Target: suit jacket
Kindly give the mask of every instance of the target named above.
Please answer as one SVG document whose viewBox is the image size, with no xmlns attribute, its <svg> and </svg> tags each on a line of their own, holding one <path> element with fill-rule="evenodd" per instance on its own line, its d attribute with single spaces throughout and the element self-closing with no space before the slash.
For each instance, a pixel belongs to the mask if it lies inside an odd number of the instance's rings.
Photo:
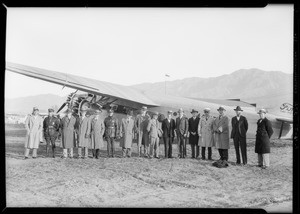
<svg viewBox="0 0 300 214">
<path fill-rule="evenodd" d="M 196 117 L 194 121 L 193 117 L 191 117 L 190 119 L 189 117 L 188 124 L 188 128 L 190 133 L 193 132 L 195 132 L 197 136 L 198 136 L 198 135 L 197 131 L 200 119 L 199 117 Z M 191 137 L 191 134 L 190 135 Z"/>
<path fill-rule="evenodd" d="M 187 136 L 188 132 L 188 119 L 184 116 L 180 119 L 178 116 L 176 119 L 176 131 L 178 136 L 186 134 Z"/>
<path fill-rule="evenodd" d="M 237 120 L 237 116 L 233 117 L 231 121 L 232 126 L 231 137 L 232 138 L 233 138 L 239 135 L 244 138 L 246 138 L 246 133 L 248 129 L 248 123 L 246 117 L 245 117 L 241 115 L 239 120 Z"/>
<path fill-rule="evenodd" d="M 147 131 L 149 132 L 149 136 L 151 137 L 158 138 L 159 136 L 159 134 L 160 130 L 159 132 L 160 127 L 159 125 L 159 121 L 154 119 L 151 119 L 148 124 L 147 127 Z"/>
<path fill-rule="evenodd" d="M 169 122 L 167 118 L 163 120 L 162 125 L 163 137 L 174 137 L 175 128 L 176 128 L 175 120 L 171 118 L 170 123 Z"/>
</svg>

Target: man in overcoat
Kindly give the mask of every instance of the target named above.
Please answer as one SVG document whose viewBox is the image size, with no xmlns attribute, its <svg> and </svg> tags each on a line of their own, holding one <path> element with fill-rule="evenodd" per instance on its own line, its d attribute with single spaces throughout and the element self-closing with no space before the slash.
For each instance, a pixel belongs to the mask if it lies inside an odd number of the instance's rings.
<svg viewBox="0 0 300 214">
<path fill-rule="evenodd" d="M 107 142 L 107 147 L 108 157 L 114 157 L 115 149 L 115 144 L 114 146 L 115 140 L 119 138 L 119 122 L 117 118 L 112 114 L 114 114 L 114 110 L 113 109 L 109 109 L 108 114 L 109 112 L 109 116 L 105 118 L 104 122 L 105 128 L 105 138 Z"/>
<path fill-rule="evenodd" d="M 142 150 L 142 145 L 144 145 L 144 154 L 146 157 L 149 152 L 147 149 L 149 146 L 149 135 L 147 129 L 148 122 L 150 121 L 150 117 L 147 113 L 147 107 L 145 106 L 144 105 L 141 109 L 141 113 L 137 115 L 136 119 L 135 120 L 135 128 L 137 133 L 138 141 L 137 139 L 138 146 L 137 144 L 138 150 L 138 156 L 141 157 L 142 153 L 141 148 Z"/>
<path fill-rule="evenodd" d="M 34 158 L 34 160 L 37 156 L 37 150 L 39 147 L 39 143 L 42 142 L 43 118 L 37 113 L 39 113 L 39 109 L 36 107 L 34 107 L 33 110 L 32 114 L 27 116 L 25 123 L 25 127 L 27 132 L 26 136 L 25 147 L 25 158 L 23 159 L 27 159 L 29 155 L 31 148 L 32 150 L 32 158 Z"/>
<path fill-rule="evenodd" d="M 62 138 L 62 142 L 61 140 L 63 150 L 63 154 L 62 158 L 64 158 L 64 159 L 68 157 L 71 158 L 73 158 L 73 148 L 76 147 L 76 134 L 77 130 L 76 130 L 78 127 L 77 120 L 72 114 L 72 110 L 70 109 L 68 109 L 65 111 L 66 115 L 61 119 L 60 123 Z"/>
<path fill-rule="evenodd" d="M 199 123 L 199 117 L 197 117 L 198 111 L 193 109 L 192 110 L 191 112 L 192 116 L 188 121 L 189 137 L 189 144 L 191 145 L 192 157 L 193 158 L 198 158 L 199 154 L 199 148 L 198 143 L 199 137 L 197 131 Z"/>
<path fill-rule="evenodd" d="M 270 151 L 270 139 L 273 133 L 272 125 L 270 121 L 266 118 L 266 110 L 264 109 L 260 109 L 258 113 L 260 117 L 260 118 L 257 123 L 257 129 L 255 147 L 255 151 L 258 155 L 258 166 L 263 168 L 264 169 L 268 168 L 270 165 L 269 155 Z"/>
<path fill-rule="evenodd" d="M 160 128 L 158 118 L 158 112 L 154 112 L 152 116 L 152 118 L 149 122 L 147 126 L 147 131 L 149 132 L 150 142 L 150 155 L 149 153 L 150 158 L 153 158 L 153 155 L 157 158 L 159 159 L 159 130 Z M 155 154 L 154 154 L 154 150 L 155 150 Z"/>
<path fill-rule="evenodd" d="M 178 111 L 179 115 L 176 119 L 176 129 L 179 146 L 179 157 L 181 158 L 185 158 L 186 156 L 186 141 L 188 133 L 188 120 L 186 116 L 184 116 L 184 112 L 182 108 L 181 107 Z"/>
<path fill-rule="evenodd" d="M 86 110 L 82 110 L 81 112 L 81 116 L 79 117 L 77 123 L 78 121 L 78 158 L 88 158 L 88 149 L 90 138 L 90 122 L 89 117 L 86 116 Z M 84 150 L 84 154 L 82 154 L 82 150 Z"/>
<path fill-rule="evenodd" d="M 133 116 L 133 110 L 128 110 L 126 118 L 123 118 L 121 122 L 120 129 L 120 136 L 121 138 L 120 143 L 120 147 L 122 147 L 122 152 L 124 159 L 127 155 L 127 157 L 131 157 L 131 153 L 132 143 L 134 135 L 134 119 L 132 118 Z"/>
<path fill-rule="evenodd" d="M 56 147 L 55 142 L 58 137 L 60 129 L 60 120 L 54 116 L 54 110 L 53 108 L 49 108 L 48 111 L 48 117 L 45 118 L 43 122 L 43 125 L 44 137 L 46 141 L 46 155 L 48 158 L 49 154 L 49 149 L 51 144 L 52 149 L 53 157 L 54 159 L 55 157 L 55 149 Z"/>
<path fill-rule="evenodd" d="M 229 119 L 225 114 L 226 109 L 222 106 L 221 105 L 218 109 L 219 115 L 214 121 L 213 125 L 213 129 L 215 133 L 215 143 L 220 155 L 220 160 L 224 165 L 228 165 L 227 163 L 228 159 L 229 139 Z"/>
<path fill-rule="evenodd" d="M 204 114 L 200 119 L 199 125 L 198 126 L 198 130 L 199 140 L 198 144 L 201 148 L 201 152 L 202 160 L 206 160 L 205 153 L 206 148 L 208 148 L 208 160 L 212 160 L 212 147 L 215 146 L 214 139 L 214 134 L 213 127 L 214 119 L 210 114 L 210 110 L 209 108 L 205 108 L 204 110 Z"/>
<path fill-rule="evenodd" d="M 236 153 L 236 164 L 241 164 L 240 153 L 239 148 L 241 148 L 241 153 L 242 157 L 243 165 L 246 165 L 247 163 L 247 152 L 246 135 L 248 128 L 248 123 L 246 117 L 242 116 L 241 113 L 243 111 L 240 106 L 237 106 L 236 109 L 234 109 L 236 113 L 236 116 L 232 118 L 231 122 L 232 126 L 231 137 L 233 139 Z"/>
<path fill-rule="evenodd" d="M 172 117 L 172 113 L 173 113 L 170 109 L 167 113 L 167 118 L 165 118 L 162 122 L 162 127 L 164 144 L 165 154 L 165 158 L 172 158 L 172 145 L 175 135 L 176 137 L 176 131 L 175 133 L 176 126 L 175 121 Z"/>
<path fill-rule="evenodd" d="M 100 156 L 100 148 L 102 148 L 104 146 L 103 137 L 105 131 L 105 127 L 103 119 L 100 117 L 101 111 L 102 110 L 96 110 L 95 115 L 91 120 L 90 131 L 91 135 L 90 148 L 92 149 L 92 153 L 93 157 L 94 158 L 98 159 Z"/>
</svg>

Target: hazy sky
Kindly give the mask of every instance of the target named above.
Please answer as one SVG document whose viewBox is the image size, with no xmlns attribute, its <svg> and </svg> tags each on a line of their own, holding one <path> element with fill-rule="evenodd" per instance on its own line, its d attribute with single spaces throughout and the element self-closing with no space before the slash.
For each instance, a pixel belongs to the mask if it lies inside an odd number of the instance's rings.
<svg viewBox="0 0 300 214">
<path fill-rule="evenodd" d="M 12 62 L 78 75 L 125 85 L 129 85 L 147 82 L 165 81 L 165 74 L 170 74 L 169 80 L 181 79 L 188 77 L 213 77 L 231 73 L 241 68 L 257 68 L 268 71 L 281 71 L 287 73 L 293 73 L 293 5 L 272 5 L 265 8 L 76 8 L 8 8 L 7 19 L 7 29 L 6 60 Z M 66 89 L 62 90 L 61 86 L 7 72 L 6 77 L 5 96 L 10 98 L 47 93 L 65 95 L 74 90 Z"/>
</svg>

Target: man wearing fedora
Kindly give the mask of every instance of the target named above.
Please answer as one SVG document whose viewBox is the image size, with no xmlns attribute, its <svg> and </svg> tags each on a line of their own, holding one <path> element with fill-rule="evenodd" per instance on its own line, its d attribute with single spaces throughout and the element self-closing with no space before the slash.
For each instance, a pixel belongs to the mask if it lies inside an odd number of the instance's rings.
<svg viewBox="0 0 300 214">
<path fill-rule="evenodd" d="M 193 109 L 192 110 L 191 112 L 192 116 L 188 121 L 189 137 L 189 144 L 191 145 L 192 157 L 193 158 L 198 158 L 199 154 L 199 148 L 198 143 L 199 137 L 197 131 L 199 123 L 199 117 L 197 117 L 198 111 Z M 196 149 L 196 153 L 195 155 L 195 151 Z"/>
<path fill-rule="evenodd" d="M 213 125 L 213 129 L 215 133 L 215 142 L 216 148 L 218 149 L 220 156 L 220 160 L 218 161 L 222 164 L 220 165 L 228 166 L 227 162 L 228 160 L 229 139 L 229 119 L 225 114 L 226 109 L 222 106 L 221 105 L 218 109 L 219 115 L 214 121 Z"/>
<path fill-rule="evenodd" d="M 121 124 L 120 127 L 120 137 L 122 138 L 120 142 L 120 147 L 122 147 L 122 150 L 123 158 L 127 157 L 131 157 L 131 153 L 132 143 L 134 135 L 134 119 L 132 118 L 133 116 L 133 109 L 132 111 L 131 109 L 127 111 L 127 115 L 126 118 L 122 118 Z"/>
<path fill-rule="evenodd" d="M 232 126 L 231 137 L 233 140 L 236 153 L 236 164 L 241 164 L 240 153 L 239 148 L 241 148 L 241 153 L 242 157 L 243 165 L 246 165 L 247 163 L 247 150 L 246 139 L 246 135 L 248 128 L 248 123 L 246 117 L 242 116 L 241 113 L 243 111 L 240 106 L 238 106 L 234 109 L 236 113 L 236 116 L 232 118 L 231 122 Z"/>
<path fill-rule="evenodd" d="M 77 128 L 78 134 L 78 158 L 88 158 L 88 149 L 90 138 L 90 122 L 89 117 L 86 116 L 87 111 L 86 110 L 82 110 L 81 112 L 81 116 L 78 119 L 78 130 Z M 82 154 L 82 149 L 84 152 L 84 154 Z"/>
<path fill-rule="evenodd" d="M 51 144 L 52 150 L 53 158 L 55 158 L 55 149 L 56 147 L 55 142 L 59 134 L 60 124 L 60 120 L 54 116 L 54 110 L 53 108 L 49 108 L 48 111 L 48 116 L 44 119 L 43 124 L 44 137 L 46 141 L 46 154 L 47 158 L 49 156 L 49 152 L 50 146 Z"/>
<path fill-rule="evenodd" d="M 214 139 L 214 134 L 213 127 L 214 119 L 210 114 L 210 108 L 205 108 L 204 110 L 204 114 L 200 119 L 199 125 L 198 126 L 198 130 L 199 140 L 198 145 L 201 146 L 201 152 L 202 160 L 206 160 L 205 153 L 206 148 L 208 148 L 208 160 L 212 160 L 212 147 L 215 146 Z"/>
<path fill-rule="evenodd" d="M 264 169 L 268 168 L 270 165 L 269 155 L 270 151 L 270 139 L 273 133 L 272 125 L 270 121 L 266 118 L 266 110 L 264 109 L 260 109 L 258 113 L 260 117 L 260 118 L 257 123 L 257 130 L 255 146 L 255 151 L 258 155 L 258 166 L 263 168 Z"/>
<path fill-rule="evenodd" d="M 146 151 L 149 146 L 149 135 L 147 130 L 147 126 L 150 119 L 150 117 L 147 113 L 147 107 L 145 106 L 144 105 L 141 109 L 141 113 L 137 115 L 136 119 L 135 120 L 135 127 L 137 134 L 138 139 L 137 140 L 138 146 L 137 144 L 138 150 L 138 156 L 141 157 L 142 155 L 142 145 L 144 145 L 144 155 L 146 156 L 147 153 L 149 153 L 149 151 Z"/>
<path fill-rule="evenodd" d="M 186 156 L 186 140 L 188 133 L 188 120 L 185 115 L 184 117 L 184 112 L 182 108 L 181 107 L 178 111 L 179 115 L 176 119 L 176 129 L 178 141 L 179 149 L 179 157 L 181 158 L 185 158 Z"/>
<path fill-rule="evenodd" d="M 102 110 L 96 110 L 95 115 L 95 116 L 91 121 L 91 126 L 90 124 L 91 131 L 90 129 L 91 136 L 90 147 L 92 150 L 93 158 L 99 159 L 100 155 L 100 149 L 104 146 L 104 142 L 103 137 L 105 131 L 105 127 L 103 119 L 100 117 L 101 111 Z"/>
<path fill-rule="evenodd" d="M 167 118 L 164 119 L 162 123 L 162 127 L 164 144 L 165 154 L 165 158 L 172 158 L 172 145 L 175 135 L 176 135 L 175 130 L 176 127 L 175 120 L 171 118 L 173 113 L 170 109 L 167 113 Z"/>
<path fill-rule="evenodd" d="M 158 112 L 154 112 L 152 116 L 152 118 L 149 122 L 147 126 L 147 131 L 149 132 L 150 142 L 150 153 L 148 154 L 150 158 L 153 158 L 154 155 L 154 157 L 159 159 L 159 132 L 161 131 L 158 119 Z"/>
<path fill-rule="evenodd" d="M 63 150 L 63 154 L 62 158 L 64 158 L 64 159 L 68 157 L 71 158 L 73 158 L 73 149 L 76 145 L 76 135 L 75 137 L 77 126 L 78 128 L 77 119 L 72 115 L 72 111 L 71 109 L 67 109 L 65 112 L 66 115 L 61 119 L 60 128 L 61 126 L 61 134 L 62 142 L 61 140 Z"/>
<path fill-rule="evenodd" d="M 27 132 L 26 136 L 25 147 L 25 158 L 23 159 L 27 159 L 29 155 L 31 148 L 32 150 L 32 158 L 34 158 L 34 160 L 37 156 L 37 150 L 39 147 L 39 143 L 42 142 L 42 141 L 43 120 L 41 116 L 39 116 L 39 110 L 37 107 L 33 107 L 33 111 L 32 114 L 27 116 L 25 123 L 25 127 Z"/>
<path fill-rule="evenodd" d="M 114 114 L 114 110 L 113 109 L 109 109 L 108 112 L 108 117 L 106 117 L 104 121 L 105 129 L 105 138 L 107 142 L 107 147 L 108 157 L 114 157 L 115 149 L 114 145 L 115 139 L 119 138 L 119 124 L 118 119 L 112 114 Z"/>
</svg>

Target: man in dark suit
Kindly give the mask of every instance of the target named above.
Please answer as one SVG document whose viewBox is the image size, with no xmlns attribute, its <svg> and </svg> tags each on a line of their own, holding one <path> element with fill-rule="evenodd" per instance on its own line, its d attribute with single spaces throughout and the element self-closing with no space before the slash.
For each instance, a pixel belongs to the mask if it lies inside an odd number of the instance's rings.
<svg viewBox="0 0 300 214">
<path fill-rule="evenodd" d="M 198 111 L 192 109 L 192 113 L 191 111 L 192 117 L 188 120 L 189 138 L 189 142 L 191 146 L 192 154 L 192 158 L 197 158 L 199 155 L 199 148 L 198 143 L 199 137 L 197 131 L 199 123 L 199 117 L 197 117 Z M 195 154 L 195 147 L 196 149 L 196 157 Z"/>
<path fill-rule="evenodd" d="M 168 117 L 164 119 L 162 123 L 163 136 L 165 152 L 165 158 L 172 158 L 172 145 L 175 135 L 176 135 L 175 130 L 176 126 L 175 121 L 176 120 L 172 119 L 172 111 L 168 111 L 167 116 Z"/>
<path fill-rule="evenodd" d="M 246 165 L 247 163 L 247 156 L 246 137 L 246 133 L 248 129 L 248 123 L 246 117 L 242 116 L 241 113 L 243 111 L 240 106 L 237 106 L 235 110 L 237 116 L 233 117 L 231 121 L 232 125 L 231 139 L 232 137 L 233 139 L 236 153 L 236 157 L 237 159 L 236 164 L 241 164 L 240 154 L 239 149 L 240 146 L 241 150 L 243 165 Z"/>
<path fill-rule="evenodd" d="M 186 116 L 184 116 L 184 112 L 182 108 L 180 108 L 178 112 L 179 113 L 179 117 L 176 118 L 176 128 L 177 136 L 179 143 L 179 157 L 181 158 L 185 158 L 186 156 L 186 140 L 188 132 L 188 120 Z"/>
</svg>

